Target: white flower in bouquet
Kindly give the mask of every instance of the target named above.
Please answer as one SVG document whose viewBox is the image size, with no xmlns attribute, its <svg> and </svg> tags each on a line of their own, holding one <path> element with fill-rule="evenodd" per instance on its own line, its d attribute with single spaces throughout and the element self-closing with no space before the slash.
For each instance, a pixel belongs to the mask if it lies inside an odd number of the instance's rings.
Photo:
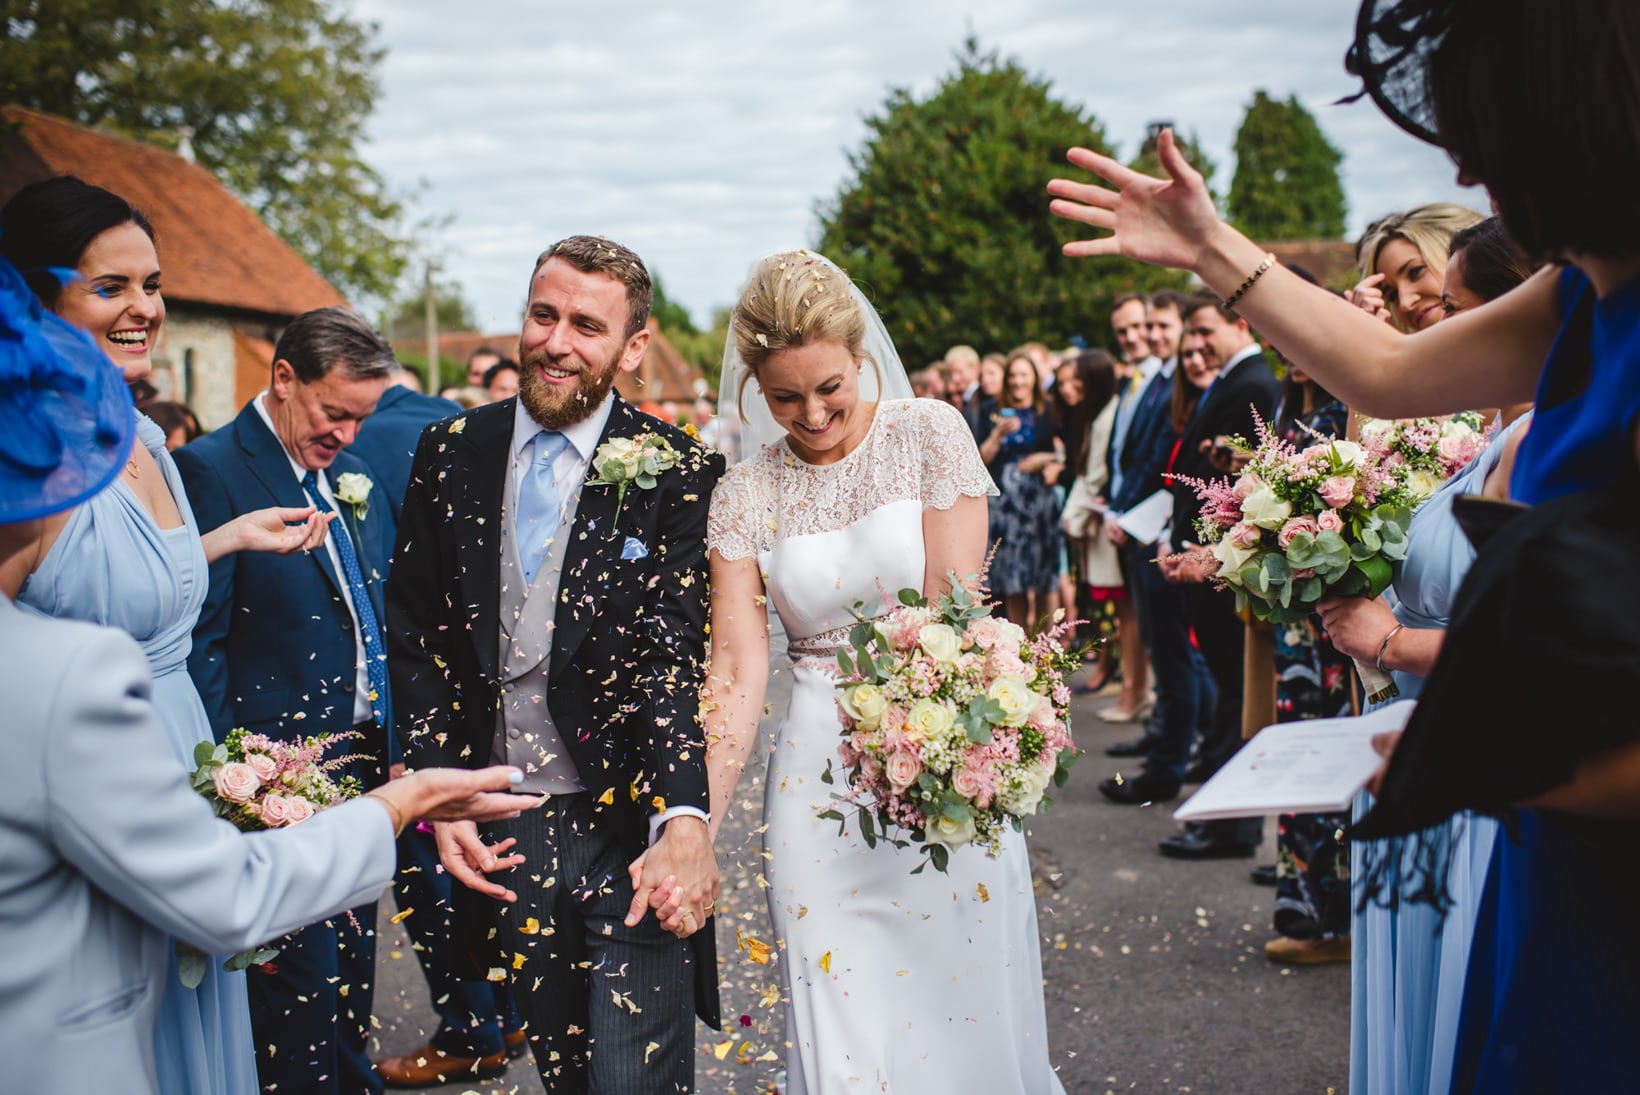
<svg viewBox="0 0 1640 1095">
<path fill-rule="evenodd" d="M 888 706 L 888 701 L 882 690 L 878 685 L 867 682 L 852 686 L 844 690 L 842 702 L 845 710 L 851 717 L 857 720 L 863 729 L 875 730 Z"/>
<path fill-rule="evenodd" d="M 1261 482 L 1242 502 L 1242 511 L 1245 521 L 1261 528 L 1273 530 L 1281 527 L 1292 514 L 1292 504 L 1277 495 L 1273 488 Z"/>
<path fill-rule="evenodd" d="M 1340 439 L 1331 443 L 1332 450 L 1343 464 L 1353 469 L 1361 465 L 1364 454 L 1364 450 L 1362 446 L 1352 441 Z"/>
<path fill-rule="evenodd" d="M 955 714 L 948 704 L 930 699 L 923 699 L 914 704 L 906 714 L 905 732 L 915 740 L 938 739 L 954 726 Z"/>
<path fill-rule="evenodd" d="M 1221 565 L 1217 575 L 1222 577 L 1239 572 L 1246 563 L 1258 554 L 1260 550 L 1256 545 L 1251 547 L 1242 547 L 1234 540 L 1228 537 L 1212 545 L 1211 552 Z"/>
<path fill-rule="evenodd" d="M 955 630 L 945 623 L 936 623 L 923 626 L 918 633 L 918 641 L 923 650 L 938 663 L 947 664 L 955 662 L 961 651 L 960 639 Z"/>
<path fill-rule="evenodd" d="M 928 840 L 952 849 L 971 842 L 976 834 L 976 824 L 971 815 L 962 821 L 956 821 L 943 814 L 935 818 L 931 819 L 926 829 L 926 836 Z"/>
<path fill-rule="evenodd" d="M 1406 472 L 1405 485 L 1408 492 L 1414 500 L 1420 501 L 1426 499 L 1435 492 L 1442 482 L 1441 478 L 1431 472 L 1421 468 L 1412 468 Z"/>
<path fill-rule="evenodd" d="M 1019 676 L 1003 676 L 993 682 L 987 692 L 987 698 L 999 704 L 1002 715 L 1000 722 L 1004 725 L 1017 727 L 1024 725 L 1040 700 L 1039 696 L 1031 690 L 1026 680 Z"/>
</svg>

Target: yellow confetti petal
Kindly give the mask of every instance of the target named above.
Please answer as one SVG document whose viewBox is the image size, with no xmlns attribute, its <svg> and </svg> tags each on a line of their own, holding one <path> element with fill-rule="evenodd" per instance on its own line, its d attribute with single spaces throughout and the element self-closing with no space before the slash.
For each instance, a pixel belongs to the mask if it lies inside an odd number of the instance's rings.
<svg viewBox="0 0 1640 1095">
<path fill-rule="evenodd" d="M 524 925 L 520 934 L 533 935 L 540 933 L 540 924 L 538 919 L 534 917 L 527 917 Z"/>
<path fill-rule="evenodd" d="M 492 982 L 503 982 L 507 980 L 507 971 L 501 967 L 490 967 L 486 974 L 486 980 Z"/>
<path fill-rule="evenodd" d="M 526 956 L 516 951 L 513 957 L 512 969 L 516 971 L 523 969 L 526 961 Z"/>
<path fill-rule="evenodd" d="M 608 788 L 597 800 L 598 803 L 604 805 L 613 805 L 613 788 Z"/>
<path fill-rule="evenodd" d="M 647 1065 L 653 1052 L 660 1048 L 659 1044 L 652 1041 L 646 1044 L 644 1052 L 644 1063 Z"/>
<path fill-rule="evenodd" d="M 832 951 L 827 951 L 820 959 L 818 964 L 822 972 L 829 974 L 831 970 Z"/>
<path fill-rule="evenodd" d="M 977 884 L 977 893 L 982 903 L 988 903 L 990 899 L 988 888 L 982 881 Z"/>
<path fill-rule="evenodd" d="M 664 798 L 660 796 L 654 796 L 651 801 L 652 808 L 657 812 L 664 812 L 666 809 L 666 804 Z"/>
<path fill-rule="evenodd" d="M 734 1043 L 730 1040 L 719 1043 L 713 1046 L 713 1051 L 715 1058 L 721 1061 L 725 1059 L 730 1051 L 733 1047 Z"/>
<path fill-rule="evenodd" d="M 399 912 L 391 918 L 391 923 L 396 925 L 401 923 L 413 913 L 413 907 L 407 907 Z"/>
</svg>

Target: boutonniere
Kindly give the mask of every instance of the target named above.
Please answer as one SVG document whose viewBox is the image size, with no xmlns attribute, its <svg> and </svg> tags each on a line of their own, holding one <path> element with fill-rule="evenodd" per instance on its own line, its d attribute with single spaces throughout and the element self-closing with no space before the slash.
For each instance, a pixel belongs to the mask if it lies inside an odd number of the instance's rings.
<svg viewBox="0 0 1640 1095">
<path fill-rule="evenodd" d="M 596 475 L 587 482 L 594 486 L 615 486 L 617 493 L 617 506 L 614 519 L 618 521 L 625 494 L 631 485 L 646 490 L 655 488 L 660 474 L 675 467 L 681 460 L 680 454 L 663 438 L 653 433 L 643 433 L 631 438 L 613 438 L 599 446 L 591 462 Z"/>
<path fill-rule="evenodd" d="M 333 491 L 338 501 L 351 507 L 354 522 L 362 522 L 366 517 L 369 509 L 368 496 L 373 487 L 373 482 L 367 475 L 360 473 L 342 473 L 337 476 Z"/>
</svg>

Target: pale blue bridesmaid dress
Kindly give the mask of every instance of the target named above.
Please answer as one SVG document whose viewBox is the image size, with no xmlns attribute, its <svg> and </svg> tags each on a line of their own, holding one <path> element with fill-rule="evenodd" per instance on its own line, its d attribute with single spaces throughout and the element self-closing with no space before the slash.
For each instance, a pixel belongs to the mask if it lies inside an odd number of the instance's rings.
<svg viewBox="0 0 1640 1095">
<path fill-rule="evenodd" d="M 160 529 L 150 513 L 122 479 L 73 511 L 57 541 L 24 585 L 16 602 L 43 615 L 99 623 L 126 631 L 142 645 L 153 675 L 153 701 L 178 762 L 192 770 L 194 745 L 213 739 L 204 709 L 186 668 L 192 632 L 207 592 L 208 572 L 200 537 L 178 473 L 164 445 L 165 433 L 146 417 L 138 415 L 138 439 L 153 456 L 185 521 L 180 528 Z M 210 961 L 200 987 L 191 991 L 181 985 L 172 953 L 154 1033 L 158 1089 L 168 1095 L 255 1095 L 258 1089 L 244 973 L 225 973 L 218 958 Z"/>
<path fill-rule="evenodd" d="M 1446 823 L 1456 834 L 1447 886 L 1453 903 L 1443 922 L 1430 905 L 1403 900 L 1395 911 L 1373 905 L 1352 915 L 1351 1095 L 1425 1095 L 1449 1090 L 1467 962 L 1498 827 L 1495 819 L 1461 814 Z M 1530 419 L 1523 418 L 1501 432 L 1473 462 L 1451 479 L 1413 514 L 1407 558 L 1399 565 L 1389 598 L 1397 620 L 1408 628 L 1446 629 L 1456 593 L 1474 560 L 1474 550 L 1452 515 L 1452 500 L 1463 494 L 1479 494 L 1500 456 L 1505 439 Z M 1402 672 L 1392 673 L 1402 699 L 1416 698 L 1425 678 Z M 1351 848 L 1351 877 L 1359 882 L 1367 876 L 1361 843 Z M 1354 817 L 1359 820 L 1371 802 L 1364 791 L 1356 799 Z"/>
</svg>

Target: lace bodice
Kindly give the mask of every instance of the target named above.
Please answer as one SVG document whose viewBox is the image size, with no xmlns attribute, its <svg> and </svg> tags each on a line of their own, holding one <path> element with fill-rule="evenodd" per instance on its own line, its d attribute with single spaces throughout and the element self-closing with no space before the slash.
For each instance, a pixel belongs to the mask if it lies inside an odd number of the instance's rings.
<svg viewBox="0 0 1640 1095">
<path fill-rule="evenodd" d="M 865 440 L 844 459 L 828 465 L 809 465 L 795 456 L 784 439 L 728 470 L 712 496 L 707 545 L 729 561 L 767 552 L 780 539 L 846 529 L 877 509 L 894 502 L 916 500 L 926 507 L 949 509 L 960 496 L 978 496 L 996 493 L 961 414 L 948 404 L 925 399 L 887 401 L 880 405 Z"/>
<path fill-rule="evenodd" d="M 964 421 L 952 406 L 929 400 L 884 401 L 863 442 L 841 462 L 813 466 L 798 459 L 783 440 L 730 470 L 713 493 L 707 544 L 728 561 L 756 556 L 771 598 L 788 634 L 790 652 L 800 657 L 828 656 L 846 639 L 855 603 L 890 600 L 903 587 L 921 588 L 925 563 L 921 519 L 924 508 L 948 509 L 961 497 L 996 493 Z"/>
</svg>

